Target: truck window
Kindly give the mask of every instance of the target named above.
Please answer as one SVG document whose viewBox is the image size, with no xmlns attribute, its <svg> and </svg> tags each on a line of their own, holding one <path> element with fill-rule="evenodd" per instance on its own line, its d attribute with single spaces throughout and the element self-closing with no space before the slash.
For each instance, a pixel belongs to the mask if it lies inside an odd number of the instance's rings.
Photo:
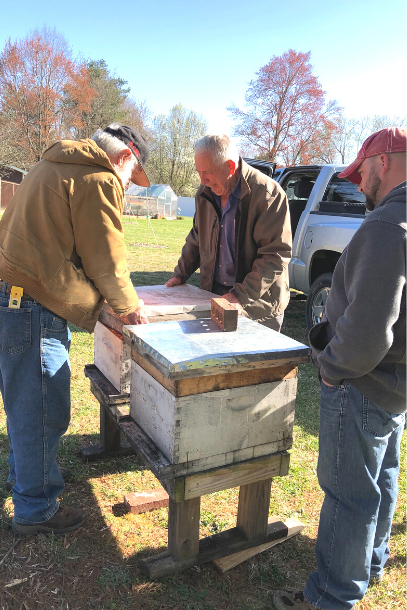
<svg viewBox="0 0 407 610">
<path fill-rule="evenodd" d="M 365 204 L 365 196 L 358 191 L 358 186 L 344 179 L 338 178 L 338 173 L 334 174 L 326 188 L 322 201 L 335 202 L 358 203 Z"/>
<path fill-rule="evenodd" d="M 292 236 L 294 237 L 301 215 L 305 209 L 307 203 L 311 192 L 317 177 L 317 172 L 304 172 L 294 171 L 288 175 L 288 177 L 282 186 L 286 192 L 290 211 Z"/>
</svg>

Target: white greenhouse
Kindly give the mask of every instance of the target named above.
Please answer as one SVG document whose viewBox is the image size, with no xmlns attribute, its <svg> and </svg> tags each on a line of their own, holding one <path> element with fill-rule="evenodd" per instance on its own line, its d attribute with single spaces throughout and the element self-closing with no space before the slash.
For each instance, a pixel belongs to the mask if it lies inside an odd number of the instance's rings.
<svg viewBox="0 0 407 610">
<path fill-rule="evenodd" d="M 155 184 L 147 188 L 134 185 L 130 186 L 125 193 L 125 206 L 124 213 L 139 216 L 144 216 L 174 218 L 177 216 L 177 207 L 178 197 L 169 185 Z"/>
</svg>

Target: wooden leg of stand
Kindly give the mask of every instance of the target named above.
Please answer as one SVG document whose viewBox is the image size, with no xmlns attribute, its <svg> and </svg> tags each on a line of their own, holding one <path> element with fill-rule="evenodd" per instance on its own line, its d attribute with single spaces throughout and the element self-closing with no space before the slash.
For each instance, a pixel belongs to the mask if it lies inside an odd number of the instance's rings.
<svg viewBox="0 0 407 610">
<path fill-rule="evenodd" d="M 200 510 L 200 497 L 175 503 L 169 498 L 168 544 L 169 550 L 172 556 L 177 562 L 198 555 L 199 551 L 199 532 Z"/>
<path fill-rule="evenodd" d="M 245 535 L 249 539 L 261 537 L 266 537 L 267 533 L 268 519 L 268 515 L 270 500 L 271 486 L 272 478 L 240 486 L 237 521 L 237 526 Z"/>
<path fill-rule="evenodd" d="M 106 410 L 102 404 L 100 406 L 100 442 L 101 446 L 105 452 L 113 452 L 119 450 L 121 445 L 121 435 L 119 430 L 115 421 L 106 411 Z"/>
</svg>

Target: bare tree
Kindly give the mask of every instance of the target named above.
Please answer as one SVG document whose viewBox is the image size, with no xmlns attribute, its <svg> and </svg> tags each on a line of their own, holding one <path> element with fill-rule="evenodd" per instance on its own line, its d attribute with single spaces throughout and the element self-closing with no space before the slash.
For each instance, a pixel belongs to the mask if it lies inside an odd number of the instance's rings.
<svg viewBox="0 0 407 610">
<path fill-rule="evenodd" d="M 150 125 L 152 117 L 152 114 L 145 101 L 138 101 L 131 98 L 126 98 L 122 106 L 123 118 L 123 122 L 135 128 L 149 141 L 154 136 Z"/>
<path fill-rule="evenodd" d="M 207 132 L 207 124 L 204 118 L 200 115 L 183 107 L 180 103 L 170 110 L 169 115 L 158 115 L 153 122 L 153 143 L 151 156 L 147 168 L 153 181 L 164 184 L 169 184 L 178 195 L 192 196 L 199 185 L 199 179 L 195 169 L 194 156 L 194 142 Z"/>
<path fill-rule="evenodd" d="M 374 115 L 373 117 L 365 116 L 358 118 L 348 119 L 343 116 L 339 117 L 336 121 L 332 136 L 332 140 L 337 154 L 334 160 L 339 160 L 340 163 L 345 164 L 350 162 L 355 158 L 363 143 L 369 135 L 387 127 L 397 126 L 398 127 L 405 127 L 407 123 L 407 118 L 405 117 L 382 115 Z"/>
</svg>

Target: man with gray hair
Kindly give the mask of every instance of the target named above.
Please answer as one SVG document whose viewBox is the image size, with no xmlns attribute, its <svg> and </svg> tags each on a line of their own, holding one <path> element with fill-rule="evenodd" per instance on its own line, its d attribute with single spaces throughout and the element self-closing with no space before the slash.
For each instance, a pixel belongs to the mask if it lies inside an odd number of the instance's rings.
<svg viewBox="0 0 407 610">
<path fill-rule="evenodd" d="M 92 332 L 105 299 L 124 321 L 131 324 L 146 323 L 143 306 L 132 285 L 126 263 L 126 250 L 121 220 L 124 192 L 130 180 L 143 186 L 150 185 L 143 166 L 149 155 L 149 145 L 138 131 L 125 125 L 112 124 L 103 131 L 99 129 L 92 139 L 57 142 L 44 152 L 41 160 L 33 167 L 17 190 L 0 223 L 0 387 L 6 412 L 10 449 L 7 488 L 12 490 L 14 508 L 13 529 L 17 534 L 64 533 L 78 529 L 85 521 L 85 513 L 80 509 L 59 506 L 57 499 L 64 489 L 64 483 L 70 472 L 57 466 L 56 459 L 60 437 L 66 432 L 70 419 L 70 367 L 69 360 L 70 332 L 67 321 Z"/>
<path fill-rule="evenodd" d="M 168 288 L 183 283 L 200 267 L 200 288 L 222 295 L 242 313 L 270 328 L 279 331 L 283 321 L 284 311 L 289 301 L 288 272 L 292 242 L 289 211 L 286 194 L 275 181 L 248 165 L 239 155 L 228 135 L 208 135 L 197 141 L 195 147 L 195 165 L 202 184 L 195 195 L 196 205 L 193 226 L 187 238 L 173 276 L 166 284 Z"/>
</svg>

